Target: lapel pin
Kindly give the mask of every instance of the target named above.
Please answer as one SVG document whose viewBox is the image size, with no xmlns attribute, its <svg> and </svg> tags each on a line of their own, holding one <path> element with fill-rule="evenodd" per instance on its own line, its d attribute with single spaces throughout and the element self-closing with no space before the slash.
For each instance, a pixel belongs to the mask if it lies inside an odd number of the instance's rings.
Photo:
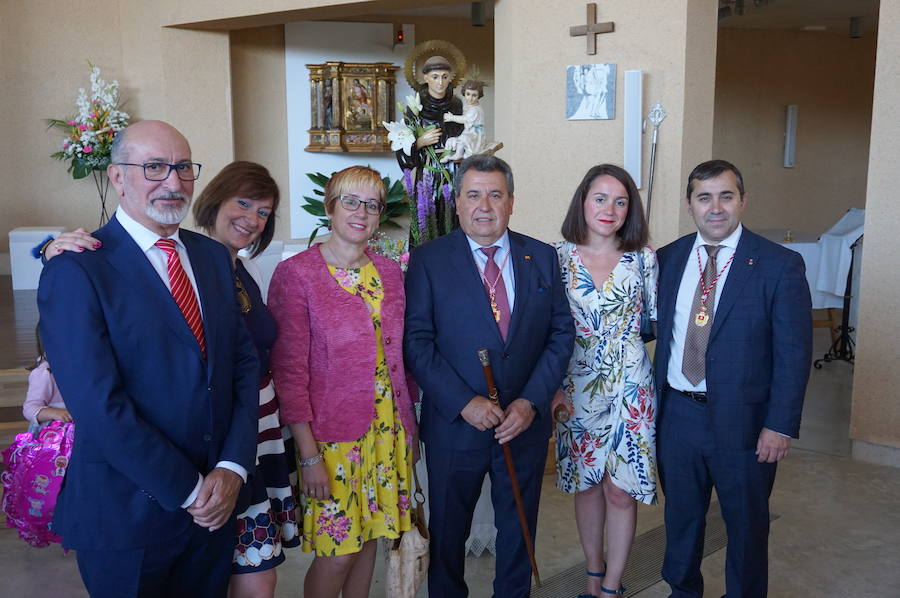
<svg viewBox="0 0 900 598">
<path fill-rule="evenodd" d="M 751 267 L 754 263 L 754 259 L 752 258 L 751 257 L 748 261 L 748 265 L 751 265 Z"/>
<path fill-rule="evenodd" d="M 531 258 L 531 256 L 527 254 L 524 257 L 525 260 L 530 260 Z"/>
</svg>

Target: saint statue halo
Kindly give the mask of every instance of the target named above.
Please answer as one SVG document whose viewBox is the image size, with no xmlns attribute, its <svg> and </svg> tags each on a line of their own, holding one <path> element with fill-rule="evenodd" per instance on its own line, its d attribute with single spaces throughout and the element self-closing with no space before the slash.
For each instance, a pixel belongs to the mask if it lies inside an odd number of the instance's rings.
<svg viewBox="0 0 900 598">
<path fill-rule="evenodd" d="M 452 43 L 442 40 L 431 40 L 418 44 L 407 57 L 404 67 L 405 79 L 412 89 L 419 90 L 425 83 L 423 70 L 430 59 L 436 57 L 443 58 L 445 63 L 449 65 L 449 69 L 453 77 L 450 86 L 456 88 L 466 73 L 466 59 L 460 50 Z"/>
</svg>

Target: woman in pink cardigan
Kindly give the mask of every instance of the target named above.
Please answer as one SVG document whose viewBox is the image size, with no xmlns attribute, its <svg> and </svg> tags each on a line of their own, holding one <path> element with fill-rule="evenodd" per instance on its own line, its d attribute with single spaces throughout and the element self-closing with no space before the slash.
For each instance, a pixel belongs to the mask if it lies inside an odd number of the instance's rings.
<svg viewBox="0 0 900 598">
<path fill-rule="evenodd" d="M 325 208 L 333 226 L 330 239 L 278 264 L 269 287 L 268 305 L 278 324 L 279 335 L 271 353 L 271 366 L 283 423 L 289 424 L 299 452 L 303 511 L 302 550 L 316 554 L 304 581 L 304 597 L 319 598 L 368 596 L 375 560 L 377 538 L 396 538 L 409 528 L 416 432 L 412 388 L 404 370 L 402 344 L 405 301 L 401 271 L 396 263 L 367 250 L 367 242 L 377 228 L 384 208 L 385 191 L 379 172 L 355 165 L 333 175 L 325 190 Z"/>
</svg>

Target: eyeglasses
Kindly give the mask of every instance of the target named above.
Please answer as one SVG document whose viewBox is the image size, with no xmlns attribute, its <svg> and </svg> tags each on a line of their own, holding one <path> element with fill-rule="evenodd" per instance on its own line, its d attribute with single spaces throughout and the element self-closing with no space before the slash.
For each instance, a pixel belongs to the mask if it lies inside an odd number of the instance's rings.
<svg viewBox="0 0 900 598">
<path fill-rule="evenodd" d="M 355 195 L 347 194 L 343 194 L 339 196 L 342 207 L 351 212 L 355 212 L 361 204 L 365 206 L 365 209 L 368 214 L 377 215 L 381 214 L 385 208 L 384 204 L 378 201 L 371 201 L 363 200 Z"/>
<path fill-rule="evenodd" d="M 175 171 L 179 179 L 183 181 L 193 181 L 198 179 L 202 165 L 198 163 L 186 162 L 172 164 L 161 162 L 146 162 L 141 164 L 133 163 L 113 163 L 116 165 L 142 167 L 145 178 L 151 181 L 162 181 L 167 180 L 173 170 Z"/>
</svg>

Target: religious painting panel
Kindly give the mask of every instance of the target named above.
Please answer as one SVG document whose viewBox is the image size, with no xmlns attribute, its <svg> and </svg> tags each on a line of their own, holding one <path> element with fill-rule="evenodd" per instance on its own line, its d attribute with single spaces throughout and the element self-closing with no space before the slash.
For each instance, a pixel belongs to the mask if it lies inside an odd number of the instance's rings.
<svg viewBox="0 0 900 598">
<path fill-rule="evenodd" d="M 567 67 L 566 88 L 566 119 L 571 120 L 615 119 L 615 111 L 616 64 L 608 63 L 601 64 L 571 65 Z"/>
<path fill-rule="evenodd" d="M 312 152 L 390 152 L 390 143 L 381 121 L 393 121 L 395 112 L 395 72 L 398 67 L 389 63 L 358 63 L 328 62 L 323 64 L 307 64 L 310 74 L 311 112 L 311 126 L 309 130 L 309 144 L 305 149 Z"/>
</svg>

